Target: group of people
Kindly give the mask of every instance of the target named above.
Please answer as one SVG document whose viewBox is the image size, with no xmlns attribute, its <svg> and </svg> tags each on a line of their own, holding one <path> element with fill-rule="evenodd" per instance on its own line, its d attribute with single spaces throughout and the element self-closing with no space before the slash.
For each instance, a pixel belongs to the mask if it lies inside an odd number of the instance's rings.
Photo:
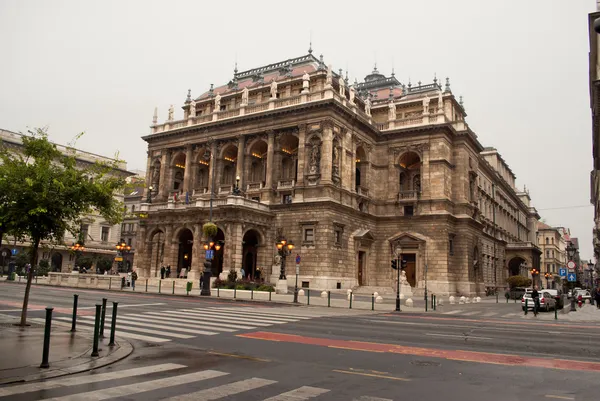
<svg viewBox="0 0 600 401">
<path fill-rule="evenodd" d="M 161 279 L 169 278 L 171 273 L 171 269 L 170 265 L 165 266 L 161 266 L 160 272 L 161 276 Z"/>
</svg>

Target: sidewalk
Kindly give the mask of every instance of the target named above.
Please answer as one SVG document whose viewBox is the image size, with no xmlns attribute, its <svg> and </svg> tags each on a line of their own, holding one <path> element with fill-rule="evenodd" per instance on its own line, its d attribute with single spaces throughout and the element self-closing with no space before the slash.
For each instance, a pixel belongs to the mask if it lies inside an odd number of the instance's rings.
<svg viewBox="0 0 600 401">
<path fill-rule="evenodd" d="M 92 337 L 89 332 L 71 334 L 67 328 L 56 325 L 52 325 L 49 358 L 49 368 L 43 369 L 39 367 L 42 360 L 42 356 L 44 333 L 44 324 L 42 319 L 29 318 L 30 326 L 23 328 L 13 325 L 20 320 L 12 316 L 0 314 L 0 356 L 0 385 L 10 383 L 31 381 L 78 373 L 109 365 L 130 355 L 133 349 L 129 342 L 119 339 L 114 347 L 108 347 L 108 338 L 101 341 L 99 349 L 99 357 L 92 358 Z"/>
</svg>

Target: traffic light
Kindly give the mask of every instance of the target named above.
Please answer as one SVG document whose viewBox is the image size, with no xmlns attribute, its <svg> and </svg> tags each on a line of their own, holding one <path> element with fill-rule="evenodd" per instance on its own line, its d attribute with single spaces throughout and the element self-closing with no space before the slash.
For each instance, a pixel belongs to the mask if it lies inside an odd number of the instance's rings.
<svg viewBox="0 0 600 401">
<path fill-rule="evenodd" d="M 391 265 L 392 269 L 396 270 L 397 268 L 397 261 L 398 260 L 394 259 L 391 261 Z"/>
<path fill-rule="evenodd" d="M 401 268 L 402 270 L 406 269 L 407 265 L 407 261 L 403 259 L 401 261 Z"/>
</svg>

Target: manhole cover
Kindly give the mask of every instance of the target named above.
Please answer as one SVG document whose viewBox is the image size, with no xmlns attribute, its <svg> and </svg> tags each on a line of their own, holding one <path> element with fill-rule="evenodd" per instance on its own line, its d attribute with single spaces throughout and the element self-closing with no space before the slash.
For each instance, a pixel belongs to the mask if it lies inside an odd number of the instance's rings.
<svg viewBox="0 0 600 401">
<path fill-rule="evenodd" d="M 411 361 L 411 364 L 418 366 L 441 366 L 441 363 L 430 361 Z"/>
</svg>

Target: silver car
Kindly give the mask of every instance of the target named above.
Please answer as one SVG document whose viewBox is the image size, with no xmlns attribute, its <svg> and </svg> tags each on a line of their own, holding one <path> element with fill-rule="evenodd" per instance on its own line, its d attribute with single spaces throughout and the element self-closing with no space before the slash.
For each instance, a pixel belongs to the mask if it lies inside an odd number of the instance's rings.
<svg viewBox="0 0 600 401">
<path fill-rule="evenodd" d="M 548 292 L 544 291 L 539 293 L 540 311 L 544 311 L 548 312 L 552 309 L 556 309 L 556 299 Z M 527 304 L 527 309 L 532 310 L 534 309 L 534 301 L 531 295 L 531 292 L 527 292 L 523 297 L 521 302 L 522 306 L 522 310 L 525 311 L 526 307 L 525 305 Z"/>
</svg>

